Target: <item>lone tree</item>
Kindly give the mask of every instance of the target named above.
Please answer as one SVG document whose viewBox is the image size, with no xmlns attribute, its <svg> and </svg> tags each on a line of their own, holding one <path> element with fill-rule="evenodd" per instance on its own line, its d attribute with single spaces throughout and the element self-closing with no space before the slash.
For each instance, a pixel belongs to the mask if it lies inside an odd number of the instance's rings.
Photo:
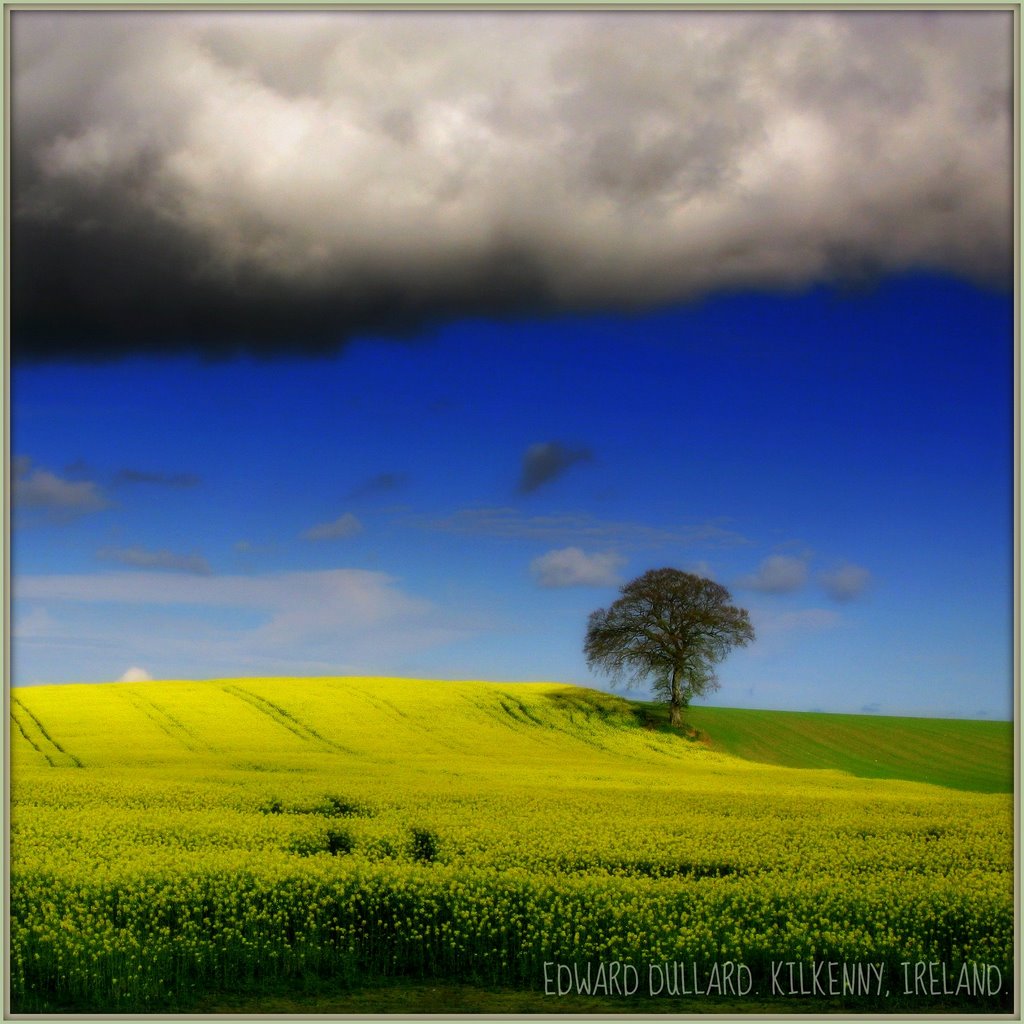
<svg viewBox="0 0 1024 1024">
<path fill-rule="evenodd" d="M 589 616 L 584 651 L 589 668 L 609 674 L 613 681 L 634 685 L 650 679 L 658 696 L 669 704 L 671 724 L 680 726 L 682 713 L 692 698 L 719 688 L 713 666 L 724 659 L 733 647 L 745 646 L 755 638 L 747 611 L 732 605 L 728 589 L 706 578 L 670 568 L 650 570 L 621 588 L 621 595 L 609 608 L 596 610 Z"/>
</svg>

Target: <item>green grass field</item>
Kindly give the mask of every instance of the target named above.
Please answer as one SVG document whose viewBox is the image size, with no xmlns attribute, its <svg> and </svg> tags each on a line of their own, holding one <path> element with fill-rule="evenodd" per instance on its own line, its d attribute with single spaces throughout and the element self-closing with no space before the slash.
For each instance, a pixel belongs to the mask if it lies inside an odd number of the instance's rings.
<svg viewBox="0 0 1024 1024">
<path fill-rule="evenodd" d="M 565 685 L 366 679 L 239 679 L 14 689 L 11 700 L 11 999 L 15 1012 L 443 1012 L 444 999 L 472 1012 L 991 1012 L 1012 1007 L 1013 907 L 1012 731 L 1005 723 L 938 721 L 695 708 L 683 733 L 668 728 L 661 709 Z M 609 980 L 626 963 L 637 970 L 637 991 Z M 557 992 L 560 970 L 573 976 L 573 991 Z"/>
<path fill-rule="evenodd" d="M 906 780 L 977 792 L 1013 792 L 1013 726 L 1012 722 L 895 717 L 701 707 L 692 707 L 687 714 L 687 722 L 713 749 L 755 762 L 796 768 L 835 769 L 865 778 Z M 667 711 L 654 705 L 637 704 L 652 719 L 667 728 Z"/>
</svg>

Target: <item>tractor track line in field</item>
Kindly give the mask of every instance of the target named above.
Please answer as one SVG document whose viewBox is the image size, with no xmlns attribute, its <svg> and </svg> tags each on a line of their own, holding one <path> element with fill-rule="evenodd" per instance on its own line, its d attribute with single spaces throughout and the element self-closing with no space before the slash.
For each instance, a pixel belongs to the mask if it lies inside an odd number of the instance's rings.
<svg viewBox="0 0 1024 1024">
<path fill-rule="evenodd" d="M 29 718 L 45 741 L 49 744 L 60 754 L 71 761 L 75 767 L 80 768 L 84 767 L 83 763 L 73 754 L 63 748 L 47 731 L 40 720 L 17 698 L 12 695 L 11 700 L 12 717 L 15 705 Z M 24 734 L 24 728 L 19 724 Z M 51 764 L 55 765 L 51 759 Z"/>
<path fill-rule="evenodd" d="M 268 700 L 240 687 L 228 685 L 221 688 L 224 692 L 248 703 L 280 726 L 287 729 L 304 741 L 317 741 L 332 749 L 351 754 L 353 751 L 329 739 L 301 721 L 285 709 Z"/>
<path fill-rule="evenodd" d="M 12 707 L 10 716 L 19 731 L 31 746 L 34 749 L 43 756 L 51 767 L 55 767 L 54 762 L 46 752 L 32 740 L 21 723 Z"/>
<path fill-rule="evenodd" d="M 201 752 L 203 748 L 192 744 L 198 737 L 169 713 L 154 702 L 137 694 L 127 694 L 129 701 L 162 731 L 167 735 L 184 746 L 189 751 L 195 753 Z"/>
</svg>

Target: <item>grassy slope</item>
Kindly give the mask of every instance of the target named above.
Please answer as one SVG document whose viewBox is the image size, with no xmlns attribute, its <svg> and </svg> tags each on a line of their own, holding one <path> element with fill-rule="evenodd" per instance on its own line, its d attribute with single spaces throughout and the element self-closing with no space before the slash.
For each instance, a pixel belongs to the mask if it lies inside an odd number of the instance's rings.
<svg viewBox="0 0 1024 1024">
<path fill-rule="evenodd" d="M 694 707 L 687 714 L 687 721 L 714 749 L 751 761 L 797 768 L 839 769 L 864 778 L 895 778 L 978 792 L 1013 792 L 1013 725 L 1009 722 L 914 718 Z M 649 704 L 644 706 L 660 721 L 661 717 Z"/>
<path fill-rule="evenodd" d="M 277 747 L 282 740 L 311 754 L 316 749 L 376 760 L 436 760 L 468 753 L 484 756 L 496 749 L 526 767 L 581 747 L 619 750 L 634 726 L 646 726 L 662 755 L 687 757 L 684 748 L 707 748 L 748 761 L 793 768 L 834 769 L 867 779 L 899 779 L 981 792 L 1013 791 L 1013 732 L 1012 723 L 825 714 L 698 707 L 689 709 L 688 721 L 702 743 L 675 744 L 664 708 L 590 690 L 554 684 L 505 684 L 374 679 L 346 680 L 291 679 L 129 684 L 20 688 L 12 691 L 13 748 L 37 763 L 102 765 L 111 730 L 133 738 L 136 755 L 152 763 L 177 760 L 186 749 L 199 758 L 217 752 L 229 758 Z M 236 725 L 227 747 L 218 735 L 227 721 Z M 290 706 L 300 718 L 294 720 L 282 705 Z"/>
</svg>

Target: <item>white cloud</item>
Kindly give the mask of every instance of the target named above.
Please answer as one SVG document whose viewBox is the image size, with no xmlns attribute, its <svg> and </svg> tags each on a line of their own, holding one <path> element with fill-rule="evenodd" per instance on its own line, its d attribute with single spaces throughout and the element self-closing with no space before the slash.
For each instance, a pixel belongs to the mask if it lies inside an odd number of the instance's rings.
<svg viewBox="0 0 1024 1024">
<path fill-rule="evenodd" d="M 807 583 L 808 573 L 806 559 L 794 556 L 774 555 L 763 560 L 757 572 L 741 578 L 739 586 L 767 593 L 792 593 L 802 588 Z"/>
<path fill-rule="evenodd" d="M 317 672 L 349 670 L 375 672 L 405 656 L 459 639 L 473 631 L 465 620 L 401 589 L 394 578 L 383 573 L 352 569 L 225 576 L 130 572 L 72 575 L 29 575 L 14 579 L 13 600 L 41 605 L 68 604 L 77 610 L 75 629 L 68 631 L 68 639 L 112 656 L 128 650 L 141 663 L 159 663 L 162 677 L 260 672 L 264 666 L 275 666 L 275 671 L 303 671 L 314 665 Z M 143 615 L 145 632 L 133 624 Z M 184 664 L 200 666 L 187 670 L 176 667 Z"/>
<path fill-rule="evenodd" d="M 17 598 L 91 603 L 108 602 L 142 605 L 184 605 L 229 608 L 284 610 L 294 603 L 324 601 L 331 604 L 346 603 L 359 622 L 366 624 L 375 622 L 399 605 L 404 609 L 421 606 L 416 600 L 404 598 L 394 587 L 394 579 L 382 573 L 353 569 L 330 570 L 256 575 L 169 576 L 158 573 L 113 573 L 69 575 L 28 575 L 14 578 L 14 591 Z"/>
<path fill-rule="evenodd" d="M 621 581 L 617 571 L 626 560 L 613 552 L 587 554 L 578 547 L 569 547 L 564 549 L 554 550 L 536 558 L 531 563 L 530 568 L 538 584 L 543 587 L 556 588 L 579 586 L 607 586 L 618 585 Z"/>
<path fill-rule="evenodd" d="M 178 554 L 165 549 L 153 551 L 137 546 L 125 548 L 102 548 L 96 554 L 101 559 L 144 569 L 151 568 L 202 575 L 211 574 L 211 568 L 206 559 L 197 554 Z"/>
<path fill-rule="evenodd" d="M 819 578 L 828 595 L 834 600 L 841 602 L 847 602 L 855 599 L 863 594 L 872 583 L 872 574 L 866 568 L 850 563 L 845 563 L 832 570 L 821 574 Z"/>
<path fill-rule="evenodd" d="M 119 678 L 118 682 L 142 682 L 151 681 L 152 677 L 145 669 L 136 666 L 132 666 L 125 671 Z"/>
<path fill-rule="evenodd" d="M 363 528 L 357 517 L 351 513 L 346 513 L 333 521 L 316 525 L 304 531 L 301 535 L 303 539 L 314 541 L 344 538 L 353 536 L 361 532 Z"/>
</svg>

